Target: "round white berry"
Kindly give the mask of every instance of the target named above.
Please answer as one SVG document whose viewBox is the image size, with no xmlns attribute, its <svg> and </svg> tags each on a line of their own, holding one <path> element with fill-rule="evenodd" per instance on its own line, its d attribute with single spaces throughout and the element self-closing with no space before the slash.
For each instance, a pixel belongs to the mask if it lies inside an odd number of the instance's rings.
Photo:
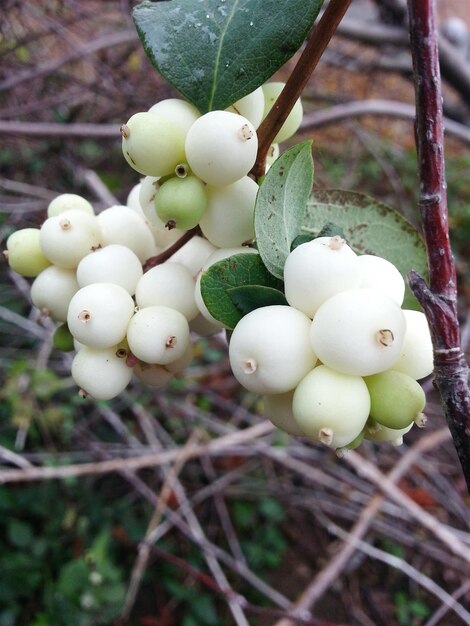
<svg viewBox="0 0 470 626">
<path fill-rule="evenodd" d="M 136 212 L 126 206 L 115 205 L 101 212 L 96 218 L 101 228 L 102 234 L 103 245 L 118 244 L 128 247 L 133 251 L 142 263 L 152 256 L 156 253 L 156 245 L 152 234 L 145 222 Z"/>
<path fill-rule="evenodd" d="M 45 312 L 53 319 L 57 321 L 65 322 L 67 318 L 67 313 L 69 304 L 74 294 L 78 291 L 79 287 L 76 277 L 75 271 L 54 266 L 50 266 L 41 272 L 32 283 L 30 295 L 33 303 L 36 307 Z"/>
<path fill-rule="evenodd" d="M 406 321 L 406 330 L 402 348 L 398 359 L 393 365 L 393 369 L 401 372 L 416 380 L 421 379 L 431 374 L 434 368 L 433 359 L 433 347 L 428 322 L 423 312 L 405 309 L 403 311 Z"/>
<path fill-rule="evenodd" d="M 405 283 L 403 278 L 396 266 L 384 258 L 372 255 L 362 255 L 358 257 L 361 274 L 360 287 L 377 289 L 384 292 L 392 298 L 401 306 L 405 295 Z"/>
<path fill-rule="evenodd" d="M 255 162 L 258 146 L 256 131 L 252 124 L 245 117 L 226 111 L 212 111 L 199 118 L 192 126 L 188 132 L 185 145 L 186 158 L 192 171 L 206 183 L 216 186 L 228 185 L 248 174 Z"/>
<path fill-rule="evenodd" d="M 293 389 L 306 374 L 316 364 L 316 357 L 308 341 L 310 321 L 302 312 L 287 306 L 275 305 L 259 308 L 245 315 L 237 324 L 230 339 L 229 350 L 230 364 L 235 377 L 246 389 L 264 394 L 279 394 Z"/>
<path fill-rule="evenodd" d="M 206 210 L 200 221 L 200 226 L 203 233 L 213 245 L 222 248 L 238 246 L 254 238 L 253 214 L 256 198 L 259 187 L 256 182 L 249 177 L 245 176 L 231 185 L 219 187 L 207 185 L 206 190 L 208 202 Z"/>
<path fill-rule="evenodd" d="M 189 325 L 183 314 L 169 307 L 156 305 L 140 309 L 132 318 L 127 329 L 127 340 L 131 351 L 137 358 L 147 363 L 156 363 L 165 365 L 182 357 L 186 352 L 189 341 Z"/>
<path fill-rule="evenodd" d="M 339 292 L 359 286 L 360 278 L 360 269 L 357 255 L 340 236 L 321 237 L 300 245 L 293 250 L 287 257 L 284 268 L 285 296 L 290 305 L 300 310 L 310 317 L 313 317 L 318 308 L 329 298 Z"/>
<path fill-rule="evenodd" d="M 113 283 L 119 285 L 128 291 L 131 296 L 135 293 L 136 286 L 143 273 L 142 266 L 138 258 L 132 250 L 125 246 L 118 244 L 112 244 L 94 251 L 82 259 L 77 268 L 77 279 L 80 287 L 95 283 Z"/>
<path fill-rule="evenodd" d="M 58 196 L 49 203 L 47 210 L 47 216 L 52 217 L 71 209 L 81 210 L 94 216 L 94 209 L 90 202 L 78 194 L 66 193 Z"/>
<path fill-rule="evenodd" d="M 76 354 L 72 362 L 71 373 L 76 384 L 87 394 L 98 400 L 108 400 L 113 398 L 123 391 L 130 381 L 132 376 L 132 368 L 126 364 L 126 353 L 115 346 L 105 349 L 101 349 L 83 346 Z"/>
<path fill-rule="evenodd" d="M 331 447 L 341 448 L 352 442 L 361 432 L 368 418 L 370 407 L 370 399 L 366 384 L 361 377 L 342 374 L 323 365 L 319 365 L 305 376 L 295 390 L 293 400 L 293 414 L 297 424 L 303 433 L 313 439 Z"/>
<path fill-rule="evenodd" d="M 398 304 L 384 293 L 371 289 L 352 289 L 334 295 L 323 303 L 317 311 L 312 322 L 310 336 L 313 349 L 321 361 L 329 367 L 342 373 L 359 376 L 368 376 L 389 369 L 396 361 L 400 355 L 406 328 L 405 318 Z"/>
<path fill-rule="evenodd" d="M 68 310 L 67 321 L 70 331 L 75 338 L 86 345 L 97 348 L 107 348 L 118 344 L 126 337 L 126 330 L 135 308 L 133 299 L 123 287 L 110 283 L 94 283 L 81 288 L 71 299 Z"/>
<path fill-rule="evenodd" d="M 141 308 L 156 305 L 161 305 L 175 309 L 184 315 L 188 321 L 196 317 L 199 311 L 195 301 L 194 290 L 194 279 L 188 268 L 177 262 L 169 261 L 152 268 L 142 275 L 136 287 L 135 296 L 137 305 Z"/>
<path fill-rule="evenodd" d="M 241 115 L 250 121 L 256 130 L 258 128 L 263 118 L 265 105 L 265 100 L 262 87 L 260 87 L 243 97 L 225 110 Z"/>
<path fill-rule="evenodd" d="M 103 244 L 103 237 L 98 218 L 84 211 L 77 209 L 70 209 L 45 220 L 40 231 L 40 243 L 43 254 L 54 264 L 69 269 L 76 268 L 81 259 L 94 249 Z"/>
</svg>

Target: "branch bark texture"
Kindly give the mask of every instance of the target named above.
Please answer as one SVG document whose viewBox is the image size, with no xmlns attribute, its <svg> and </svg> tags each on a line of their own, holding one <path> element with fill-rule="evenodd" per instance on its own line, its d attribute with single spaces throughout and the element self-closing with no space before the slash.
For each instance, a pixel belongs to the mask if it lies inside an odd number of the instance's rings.
<svg viewBox="0 0 470 626">
<path fill-rule="evenodd" d="M 449 239 L 443 134 L 442 94 L 440 77 L 434 0 L 408 0 L 409 21 L 416 96 L 416 117 L 415 128 L 420 186 L 420 196 L 419 205 L 428 257 L 429 271 L 429 287 L 420 275 L 412 272 L 409 277 L 410 285 L 423 308 L 429 323 L 434 347 L 435 385 L 439 391 L 446 418 L 462 467 L 467 485 L 470 492 L 470 393 L 468 383 L 468 367 L 461 349 L 457 305 L 456 273 Z"/>
</svg>

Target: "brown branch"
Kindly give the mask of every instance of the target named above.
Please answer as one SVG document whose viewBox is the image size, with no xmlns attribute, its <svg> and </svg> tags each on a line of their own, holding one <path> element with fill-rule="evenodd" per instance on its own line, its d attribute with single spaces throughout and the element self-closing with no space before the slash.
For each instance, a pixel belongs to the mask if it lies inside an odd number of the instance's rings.
<svg viewBox="0 0 470 626">
<path fill-rule="evenodd" d="M 457 305 L 456 273 L 449 240 L 443 135 L 442 96 L 438 55 L 434 0 L 408 0 L 410 23 L 411 47 L 415 80 L 416 102 L 416 124 L 415 128 L 420 186 L 419 206 L 422 218 L 423 232 L 427 249 L 430 283 L 428 287 L 420 276 L 413 271 L 409 278 L 410 286 L 423 308 L 429 323 L 434 347 L 435 385 L 440 393 L 446 419 L 453 438 L 467 484 L 470 492 L 470 391 L 468 385 L 468 367 L 461 349 Z"/>
<path fill-rule="evenodd" d="M 182 235 L 180 238 L 162 252 L 161 253 L 146 260 L 143 267 L 145 272 L 154 267 L 165 262 L 166 261 L 196 235 L 201 235 L 201 231 L 199 226 L 196 226 Z"/>
<path fill-rule="evenodd" d="M 261 177 L 264 173 L 266 157 L 269 148 L 302 92 L 352 0 L 331 0 L 317 25 L 313 28 L 306 45 L 285 86 L 275 103 L 258 130 L 258 152 L 256 162 L 251 173 L 257 178 Z"/>
</svg>

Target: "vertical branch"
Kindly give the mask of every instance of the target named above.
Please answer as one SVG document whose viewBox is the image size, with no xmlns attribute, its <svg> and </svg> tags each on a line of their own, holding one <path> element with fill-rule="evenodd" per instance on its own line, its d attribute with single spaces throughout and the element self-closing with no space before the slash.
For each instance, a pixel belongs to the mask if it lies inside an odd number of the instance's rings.
<svg viewBox="0 0 470 626">
<path fill-rule="evenodd" d="M 456 273 L 449 240 L 443 135 L 442 96 L 438 55 L 434 0 L 408 0 L 411 46 L 415 81 L 416 103 L 416 120 L 415 127 L 420 187 L 419 204 L 428 259 L 430 281 L 428 287 L 421 276 L 412 271 L 409 276 L 410 285 L 423 308 L 429 323 L 434 347 L 435 384 L 440 393 L 446 419 L 454 441 L 468 487 L 470 492 L 470 393 L 468 383 L 468 368 L 461 349 L 457 307 Z"/>
<path fill-rule="evenodd" d="M 352 0 L 330 0 L 318 24 L 313 28 L 306 45 L 285 86 L 268 114 L 257 131 L 259 144 L 257 159 L 252 171 L 257 179 L 264 174 L 266 157 L 269 148 L 278 132 L 287 118 L 297 100 L 300 96 L 311 75 L 343 17 Z"/>
</svg>

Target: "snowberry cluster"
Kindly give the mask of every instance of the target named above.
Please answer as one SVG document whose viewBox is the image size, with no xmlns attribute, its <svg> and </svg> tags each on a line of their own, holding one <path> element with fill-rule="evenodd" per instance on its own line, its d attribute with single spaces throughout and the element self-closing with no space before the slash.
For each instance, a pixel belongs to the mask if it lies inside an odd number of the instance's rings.
<svg viewBox="0 0 470 626">
<path fill-rule="evenodd" d="M 59 324 L 54 339 L 58 348 L 77 350 L 72 362 L 72 376 L 84 393 L 99 399 L 109 399 L 120 394 L 134 375 L 153 386 L 162 386 L 191 361 L 190 323 L 197 323 L 198 311 L 195 301 L 195 275 L 214 247 L 203 238 L 195 237 L 166 262 L 143 273 L 143 262 L 161 251 L 166 232 L 163 226 L 158 238 L 138 212 L 129 206 L 113 206 L 95 215 L 92 207 L 85 199 L 73 194 L 62 194 L 48 206 L 48 216 L 40 229 L 29 228 L 12 233 L 7 242 L 7 254 L 10 267 L 24 276 L 35 277 L 30 290 L 33 304 Z"/>
<path fill-rule="evenodd" d="M 62 194 L 50 203 L 42 228 L 17 230 L 6 242 L 10 268 L 34 280 L 30 291 L 33 304 L 60 324 L 54 337 L 57 347 L 75 349 L 71 373 L 83 394 L 109 400 L 122 392 L 134 376 L 153 387 L 161 387 L 188 365 L 192 358 L 191 331 L 208 336 L 224 327 L 206 308 L 200 290 L 201 273 L 218 261 L 238 253 L 258 254 L 255 249 L 241 245 L 254 239 L 253 214 L 258 185 L 248 175 L 257 155 L 257 129 L 282 89 L 283 83 L 267 83 L 224 111 L 213 111 L 202 116 L 189 102 L 171 98 L 133 116 L 121 128 L 123 153 L 128 163 L 145 177 L 132 189 L 125 206 L 113 206 L 96 215 L 89 201 L 74 194 Z M 417 381 L 431 373 L 433 367 L 431 339 L 424 313 L 401 309 L 406 288 L 399 270 L 385 259 L 369 255 L 358 256 L 340 236 L 320 237 L 296 247 L 287 258 L 284 270 L 285 296 L 289 306 L 264 306 L 245 315 L 236 326 L 230 339 L 229 354 L 233 374 L 245 388 L 265 396 L 266 413 L 275 425 L 289 433 L 306 436 L 340 450 L 356 446 L 362 438 L 399 443 L 412 424 L 424 424 L 425 394 Z M 162 263 L 148 263 L 198 224 L 204 237 L 193 237 Z M 303 115 L 299 100 L 275 140 L 285 140 L 297 130 Z M 275 159 L 279 149 L 275 143 L 270 158 Z"/>
<path fill-rule="evenodd" d="M 208 312 L 202 300 L 197 277 L 202 267 L 247 248 L 240 245 L 253 239 L 253 214 L 258 185 L 247 175 L 254 163 L 257 151 L 256 130 L 282 88 L 283 83 L 268 83 L 225 110 L 202 115 L 188 102 L 178 99 L 160 101 L 148 111 L 135 114 L 121 128 L 123 154 L 132 167 L 145 176 L 130 192 L 126 206 L 112 206 L 95 215 L 93 207 L 86 199 L 74 194 L 61 194 L 49 204 L 46 219 L 40 229 L 30 228 L 17 231 L 8 238 L 6 255 L 11 268 L 26 277 L 32 277 L 31 295 L 32 303 L 59 325 L 53 338 L 60 349 L 75 349 L 71 374 L 83 393 L 98 399 L 111 399 L 123 391 L 133 376 L 154 387 L 161 387 L 187 366 L 192 357 L 190 330 L 205 336 L 223 328 Z M 147 260 L 165 251 L 186 231 L 199 224 L 205 237 L 194 236 L 167 260 L 143 272 Z M 299 101 L 280 133 L 279 141 L 294 133 L 301 121 L 302 109 Z"/>
<path fill-rule="evenodd" d="M 382 258 L 370 255 L 357 256 L 340 236 L 317 238 L 294 249 L 287 258 L 284 270 L 285 293 L 289 306 L 267 306 L 248 313 L 235 327 L 230 341 L 229 354 L 233 373 L 244 387 L 265 396 L 266 414 L 276 426 L 291 434 L 304 435 L 339 450 L 355 447 L 364 438 L 401 444 L 402 436 L 415 424 L 424 425 L 425 394 L 418 381 L 431 373 L 433 368 L 432 343 L 424 313 L 401 309 L 405 292 L 404 280 L 394 265 Z"/>
<path fill-rule="evenodd" d="M 185 231 L 199 225 L 205 238 L 218 248 L 238 246 L 253 239 L 253 212 L 258 185 L 248 174 L 255 163 L 258 147 L 256 130 L 273 105 L 284 83 L 266 83 L 225 110 L 217 110 L 201 115 L 193 105 L 181 99 L 168 99 L 157 103 L 147 111 L 134 114 L 121 128 L 123 154 L 130 166 L 145 177 L 142 181 L 140 191 L 140 203 L 147 220 L 159 230 L 163 225 L 169 230 Z M 296 133 L 302 118 L 302 106 L 299 100 L 275 139 L 277 143 Z M 276 142 L 270 152 L 269 161 L 280 153 Z"/>
</svg>

